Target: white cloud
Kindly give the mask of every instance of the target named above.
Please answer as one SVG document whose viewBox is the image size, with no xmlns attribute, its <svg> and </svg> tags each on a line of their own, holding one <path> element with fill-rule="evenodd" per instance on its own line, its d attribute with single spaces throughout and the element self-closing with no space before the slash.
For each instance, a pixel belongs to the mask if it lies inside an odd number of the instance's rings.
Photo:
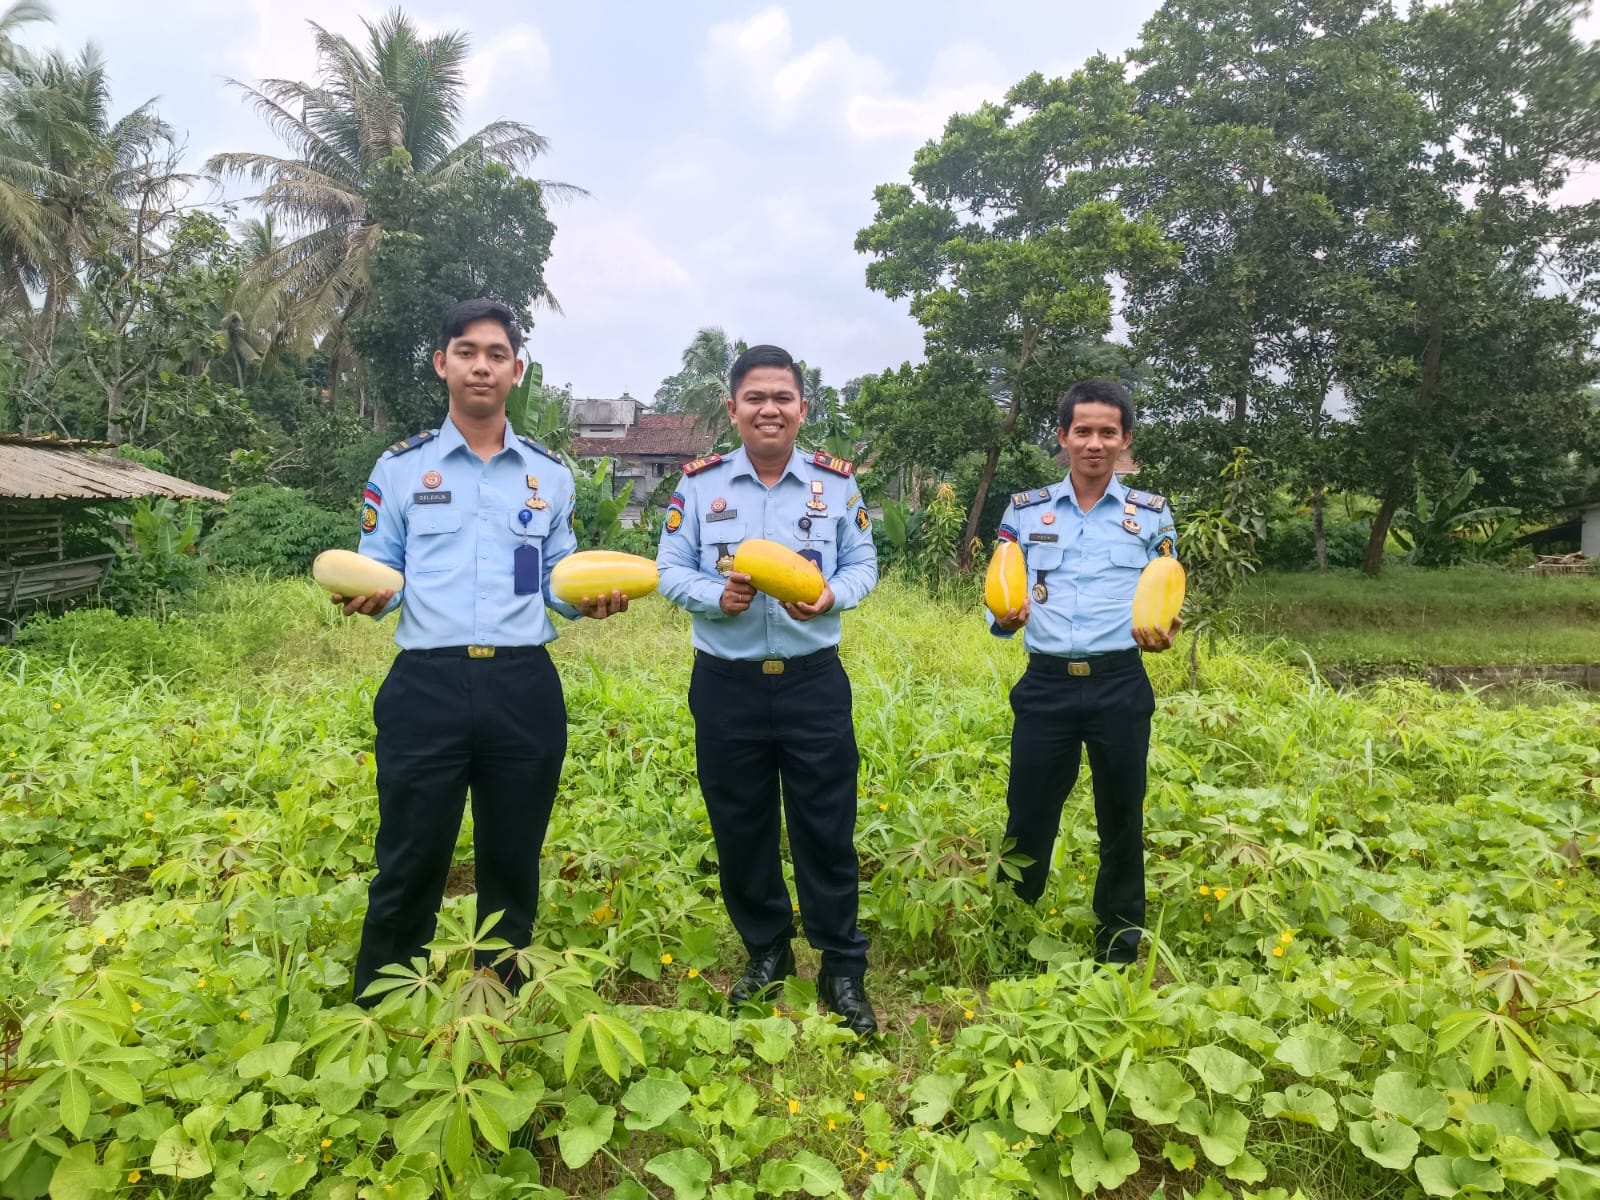
<svg viewBox="0 0 1600 1200">
<path fill-rule="evenodd" d="M 699 63 L 709 90 L 748 103 L 767 123 L 781 129 L 820 118 L 838 123 L 856 139 L 925 138 L 937 133 L 952 112 L 973 110 L 985 100 L 1001 97 L 1006 87 L 1007 71 L 995 56 L 980 46 L 964 44 L 949 47 L 934 58 L 925 87 L 916 95 L 895 91 L 893 75 L 879 59 L 855 49 L 843 36 L 831 36 L 806 49 L 796 51 L 791 20 L 783 7 L 771 7 L 745 20 L 712 25 Z"/>
<path fill-rule="evenodd" d="M 474 50 L 466 66 L 467 81 L 466 98 L 469 105 L 481 104 L 492 86 L 504 79 L 510 85 L 524 88 L 545 86 L 550 80 L 551 57 L 549 44 L 539 29 L 525 23 L 518 23 L 496 32 L 492 44 Z"/>
<path fill-rule="evenodd" d="M 366 0 L 245 0 L 240 12 L 238 35 L 225 46 L 224 57 L 229 73 L 249 83 L 261 78 L 310 79 L 316 74 L 317 58 L 311 21 L 330 32 L 358 40 L 364 32 L 360 21 L 376 22 L 382 15 L 381 7 Z"/>
<path fill-rule="evenodd" d="M 629 215 L 596 213 L 592 204 L 582 203 L 558 216 L 559 230 L 547 270 L 552 290 L 569 313 L 576 307 L 593 308 L 614 302 L 679 293 L 693 285 L 693 276 L 676 257 L 658 243 L 639 219 Z"/>
</svg>

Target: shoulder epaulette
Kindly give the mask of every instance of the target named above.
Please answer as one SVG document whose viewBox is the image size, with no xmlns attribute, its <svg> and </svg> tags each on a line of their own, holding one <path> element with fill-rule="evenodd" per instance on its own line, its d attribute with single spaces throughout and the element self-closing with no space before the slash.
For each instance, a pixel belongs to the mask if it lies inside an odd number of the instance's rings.
<svg viewBox="0 0 1600 1200">
<path fill-rule="evenodd" d="M 437 436 L 437 430 L 425 430 L 392 445 L 387 449 L 391 453 L 397 455 L 416 449 Z"/>
<path fill-rule="evenodd" d="M 708 454 L 683 465 L 682 472 L 685 476 L 692 476 L 724 461 L 720 454 Z"/>
<path fill-rule="evenodd" d="M 1011 498 L 1011 502 L 1014 507 L 1019 509 L 1035 504 L 1046 502 L 1053 498 L 1050 488 L 1046 487 L 1034 490 L 1015 493 Z"/>
<path fill-rule="evenodd" d="M 1155 512 L 1161 512 L 1166 507 L 1166 497 L 1156 494 L 1129 489 L 1127 496 L 1128 502 Z"/>
<path fill-rule="evenodd" d="M 546 457 L 558 462 L 560 461 L 559 456 L 549 448 L 530 437 L 518 434 L 517 438 L 520 442 Z"/>
<path fill-rule="evenodd" d="M 823 451 L 818 451 L 812 455 L 811 462 L 816 466 L 842 476 L 849 477 L 853 471 L 853 462 L 835 457 Z"/>
</svg>

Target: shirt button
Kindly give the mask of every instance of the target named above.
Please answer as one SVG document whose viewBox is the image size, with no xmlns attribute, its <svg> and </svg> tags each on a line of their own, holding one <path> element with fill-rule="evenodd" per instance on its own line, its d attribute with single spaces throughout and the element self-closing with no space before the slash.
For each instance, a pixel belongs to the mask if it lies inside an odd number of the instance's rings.
<svg viewBox="0 0 1600 1200">
<path fill-rule="evenodd" d="M 485 600 L 488 598 L 488 594 L 489 593 L 485 592 L 480 593 L 480 598 Z"/>
</svg>

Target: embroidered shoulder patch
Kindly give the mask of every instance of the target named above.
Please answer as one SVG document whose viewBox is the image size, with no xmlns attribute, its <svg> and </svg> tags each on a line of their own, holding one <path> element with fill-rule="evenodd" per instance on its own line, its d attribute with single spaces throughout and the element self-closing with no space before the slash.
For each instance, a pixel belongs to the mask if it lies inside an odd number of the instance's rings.
<svg viewBox="0 0 1600 1200">
<path fill-rule="evenodd" d="M 411 451 L 423 445 L 437 436 L 437 430 L 425 430 L 400 441 L 388 447 L 390 453 L 397 455 Z"/>
<path fill-rule="evenodd" d="M 685 476 L 692 476 L 720 463 L 724 460 L 720 454 L 710 454 L 696 459 L 684 465 L 682 471 Z"/>
<path fill-rule="evenodd" d="M 848 478 L 853 473 L 853 463 L 848 460 L 837 458 L 823 451 L 818 451 L 812 455 L 811 462 L 816 466 L 831 472 Z"/>
<path fill-rule="evenodd" d="M 1128 502 L 1156 512 L 1162 511 L 1166 505 L 1166 498 L 1160 495 L 1130 489 L 1127 495 Z"/>
</svg>

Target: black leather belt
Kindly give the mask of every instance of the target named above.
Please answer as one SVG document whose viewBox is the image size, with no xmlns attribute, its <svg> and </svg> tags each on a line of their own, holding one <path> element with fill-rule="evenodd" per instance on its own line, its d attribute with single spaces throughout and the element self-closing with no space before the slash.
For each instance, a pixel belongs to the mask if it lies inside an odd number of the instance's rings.
<svg viewBox="0 0 1600 1200">
<path fill-rule="evenodd" d="M 1071 657 L 1037 653 L 1029 655 L 1029 670 L 1047 674 L 1079 677 L 1125 669 L 1140 662 L 1141 652 L 1136 648 L 1093 655 Z"/>
<path fill-rule="evenodd" d="M 459 658 L 482 659 L 529 658 L 548 653 L 543 645 L 496 646 L 480 645 L 464 645 L 406 650 L 402 652 L 424 658 Z"/>
<path fill-rule="evenodd" d="M 838 657 L 838 647 L 828 647 L 813 653 L 786 659 L 740 660 L 731 660 L 712 655 L 696 649 L 696 661 L 723 673 L 738 674 L 778 675 L 814 669 L 826 665 Z"/>
</svg>

